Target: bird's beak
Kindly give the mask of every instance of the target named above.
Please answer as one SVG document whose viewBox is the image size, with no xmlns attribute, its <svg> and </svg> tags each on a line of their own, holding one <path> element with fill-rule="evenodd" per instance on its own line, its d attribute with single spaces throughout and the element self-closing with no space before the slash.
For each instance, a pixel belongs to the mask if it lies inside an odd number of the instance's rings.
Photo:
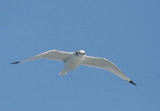
<svg viewBox="0 0 160 111">
<path fill-rule="evenodd" d="M 85 53 L 84 51 L 83 55 L 87 54 Z"/>
</svg>

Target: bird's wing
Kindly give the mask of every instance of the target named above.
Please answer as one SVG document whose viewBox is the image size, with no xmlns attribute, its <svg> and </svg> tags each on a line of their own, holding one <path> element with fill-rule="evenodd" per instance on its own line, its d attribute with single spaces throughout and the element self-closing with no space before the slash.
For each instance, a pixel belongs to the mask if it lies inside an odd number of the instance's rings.
<svg viewBox="0 0 160 111">
<path fill-rule="evenodd" d="M 50 50 L 52 51 L 48 51 L 35 56 L 31 58 L 25 60 L 12 63 L 13 64 L 21 63 L 22 62 L 26 62 L 31 60 L 40 59 L 50 59 L 57 60 L 65 62 L 72 54 L 71 52 L 66 52 L 55 50 Z"/>
<path fill-rule="evenodd" d="M 113 73 L 123 79 L 128 81 L 133 84 L 136 85 L 136 84 L 127 77 L 118 67 L 111 62 L 105 58 L 96 57 L 86 56 L 85 55 L 83 62 L 80 64 L 83 65 L 94 67 L 104 69 L 109 71 Z"/>
</svg>

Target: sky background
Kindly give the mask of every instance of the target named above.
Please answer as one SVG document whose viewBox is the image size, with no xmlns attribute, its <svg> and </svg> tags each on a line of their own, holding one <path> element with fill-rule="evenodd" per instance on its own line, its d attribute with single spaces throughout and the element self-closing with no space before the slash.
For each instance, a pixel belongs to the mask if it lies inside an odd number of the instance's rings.
<svg viewBox="0 0 160 111">
<path fill-rule="evenodd" d="M 160 52 L 160 1 L 158 0 L 0 0 L 0 48 L 1 52 L 0 73 L 0 111 L 160 111 L 160 76 L 159 72 Z M 71 52 L 81 49 L 85 50 L 88 56 L 105 57 L 114 63 L 129 77 L 139 86 L 132 85 L 109 72 L 104 70 L 82 66 L 70 72 L 65 76 L 59 76 L 58 74 L 63 68 L 63 63 L 58 61 L 41 60 L 37 60 L 15 65 L 9 63 L 29 58 L 43 52 L 54 49 Z"/>
</svg>

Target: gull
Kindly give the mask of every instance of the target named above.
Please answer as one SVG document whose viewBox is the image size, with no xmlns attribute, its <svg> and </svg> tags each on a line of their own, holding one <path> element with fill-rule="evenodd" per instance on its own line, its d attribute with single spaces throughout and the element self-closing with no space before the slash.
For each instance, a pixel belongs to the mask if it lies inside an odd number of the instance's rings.
<svg viewBox="0 0 160 111">
<path fill-rule="evenodd" d="M 123 79 L 134 85 L 137 85 L 128 77 L 114 64 L 110 61 L 105 58 L 97 57 L 88 56 L 84 55 L 86 54 L 84 50 L 79 50 L 75 52 L 67 52 L 55 50 L 51 50 L 37 55 L 31 58 L 24 60 L 16 62 L 10 63 L 12 64 L 16 64 L 26 62 L 31 60 L 42 59 L 47 59 L 56 60 L 64 62 L 64 69 L 58 74 L 61 75 L 65 75 L 66 73 L 71 71 L 81 65 L 93 67 L 102 69 L 107 70 L 118 76 Z"/>
</svg>

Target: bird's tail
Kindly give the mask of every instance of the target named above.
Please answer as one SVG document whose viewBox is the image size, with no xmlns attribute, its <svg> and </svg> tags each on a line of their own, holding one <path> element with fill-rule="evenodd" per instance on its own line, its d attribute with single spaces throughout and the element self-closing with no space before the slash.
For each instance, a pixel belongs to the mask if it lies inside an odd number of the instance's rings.
<svg viewBox="0 0 160 111">
<path fill-rule="evenodd" d="M 64 75 L 68 72 L 62 71 L 58 74 L 60 75 Z"/>
</svg>

